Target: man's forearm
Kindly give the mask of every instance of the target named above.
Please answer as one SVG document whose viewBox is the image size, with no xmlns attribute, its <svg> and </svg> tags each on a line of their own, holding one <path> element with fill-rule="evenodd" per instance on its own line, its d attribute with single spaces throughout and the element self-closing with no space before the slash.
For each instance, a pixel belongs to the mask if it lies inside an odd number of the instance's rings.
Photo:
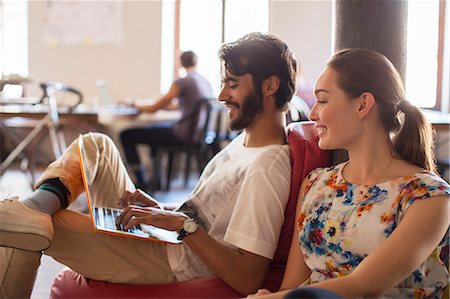
<svg viewBox="0 0 450 299">
<path fill-rule="evenodd" d="M 205 230 L 199 228 L 196 233 L 187 236 L 183 241 L 187 245 L 198 255 L 214 274 L 223 280 L 240 293 L 247 295 L 256 292 L 262 285 L 270 265 L 270 260 L 266 258 L 238 249 L 217 241 L 207 234 Z"/>
</svg>

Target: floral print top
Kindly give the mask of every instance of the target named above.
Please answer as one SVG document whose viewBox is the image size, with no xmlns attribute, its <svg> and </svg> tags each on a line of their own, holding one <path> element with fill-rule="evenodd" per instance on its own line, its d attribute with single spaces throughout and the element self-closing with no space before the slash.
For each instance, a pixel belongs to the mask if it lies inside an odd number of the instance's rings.
<svg viewBox="0 0 450 299">
<path fill-rule="evenodd" d="M 346 275 L 352 272 L 359 263 L 384 241 L 393 231 L 401 220 L 409 206 L 416 201 L 443 194 L 450 195 L 450 186 L 437 175 L 426 171 L 371 186 L 357 185 L 346 182 L 342 175 L 342 171 L 346 164 L 345 162 L 333 167 L 316 169 L 309 174 L 301 211 L 298 221 L 299 241 L 306 263 L 312 272 L 310 278 L 305 284 L 313 283 L 328 279 Z M 438 298 L 442 297 L 443 291 L 448 284 L 449 242 L 449 230 L 439 245 L 423 264 L 406 279 L 394 288 L 388 291 L 384 296 L 390 298 Z"/>
</svg>

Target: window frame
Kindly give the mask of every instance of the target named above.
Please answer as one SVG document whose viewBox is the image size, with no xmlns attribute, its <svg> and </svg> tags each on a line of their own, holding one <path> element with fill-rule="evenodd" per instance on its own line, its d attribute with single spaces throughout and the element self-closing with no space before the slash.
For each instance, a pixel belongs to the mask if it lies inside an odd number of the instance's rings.
<svg viewBox="0 0 450 299">
<path fill-rule="evenodd" d="M 173 70 L 171 67 L 172 76 L 172 80 L 177 80 L 181 74 L 179 72 L 181 65 L 179 58 L 182 52 L 181 47 L 183 42 L 182 29 L 181 27 L 183 11 L 183 1 L 189 1 L 187 0 L 174 0 L 173 17 L 174 15 L 174 35 L 173 50 L 170 56 L 172 57 L 173 65 Z M 214 45 L 217 41 L 221 44 L 228 42 L 227 34 L 229 33 L 233 34 L 235 29 L 226 18 L 233 15 L 233 5 L 235 0 L 219 0 L 215 1 L 217 9 L 220 9 L 220 17 L 218 12 L 216 19 L 218 23 L 217 26 L 220 26 L 216 32 Z M 214 94 L 220 92 L 220 84 L 220 80 L 213 80 L 209 78 L 212 85 Z M 264 31 L 269 31 L 269 14 L 267 14 L 267 28 L 257 30 Z M 265 0 L 267 3 L 267 12 L 268 12 L 270 0 Z M 165 89 L 165 87 L 161 87 L 161 91 Z"/>
<path fill-rule="evenodd" d="M 446 1 L 440 0 L 439 3 L 439 18 L 438 41 L 438 53 L 437 74 L 436 95 L 436 99 L 435 106 L 431 109 L 440 111 L 442 110 L 443 92 L 443 83 L 444 61 L 444 48 L 445 40 L 444 42 L 445 36 L 445 21 L 447 16 L 446 15 Z"/>
<path fill-rule="evenodd" d="M 449 17 L 447 14 L 447 9 L 446 5 L 448 5 L 445 0 L 439 0 L 438 41 L 436 85 L 436 93 L 435 106 L 426 109 L 440 111 L 443 109 L 448 109 L 447 113 L 450 113 L 450 105 L 443 105 L 443 101 L 450 101 L 449 95 L 443 94 L 445 86 L 443 81 L 445 69 L 444 68 L 444 54 L 446 39 L 446 22 Z M 173 76 L 174 81 L 178 76 L 178 70 L 180 67 L 179 57 L 180 53 L 180 28 L 181 0 L 175 0 L 175 26 L 173 59 L 174 63 Z M 221 42 L 224 43 L 225 39 L 226 21 L 226 4 L 227 0 L 222 0 L 222 26 L 221 30 L 222 30 Z"/>
</svg>

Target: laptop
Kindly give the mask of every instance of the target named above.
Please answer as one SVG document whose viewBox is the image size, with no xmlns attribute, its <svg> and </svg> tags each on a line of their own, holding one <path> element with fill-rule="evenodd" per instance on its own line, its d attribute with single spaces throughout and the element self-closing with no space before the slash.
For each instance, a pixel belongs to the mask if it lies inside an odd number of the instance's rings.
<svg viewBox="0 0 450 299">
<path fill-rule="evenodd" d="M 183 243 L 178 239 L 177 241 L 178 233 L 174 231 L 170 231 L 145 224 L 140 224 L 127 230 L 124 229 L 121 225 L 117 225 L 115 220 L 121 213 L 123 209 L 106 207 L 95 206 L 95 201 L 93 197 L 93 188 L 95 187 L 92 183 L 95 179 L 89 176 L 93 173 L 87 169 L 87 162 L 86 153 L 84 149 L 83 139 L 81 134 L 78 139 L 78 152 L 83 182 L 88 204 L 90 216 L 95 230 L 97 232 L 123 236 L 150 240 L 153 241 L 177 244 Z"/>
</svg>

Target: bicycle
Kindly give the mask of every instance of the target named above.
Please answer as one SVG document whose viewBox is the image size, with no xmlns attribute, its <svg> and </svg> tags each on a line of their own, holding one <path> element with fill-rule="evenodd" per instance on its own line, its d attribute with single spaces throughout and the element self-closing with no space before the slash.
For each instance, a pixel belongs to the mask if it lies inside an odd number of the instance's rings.
<svg viewBox="0 0 450 299">
<path fill-rule="evenodd" d="M 14 161 L 21 159 L 20 168 L 28 174 L 32 188 L 41 169 L 53 161 L 60 157 L 68 145 L 81 134 L 91 131 L 96 131 L 95 127 L 87 123 L 81 122 L 71 117 L 63 118 L 60 117 L 60 110 L 63 108 L 58 108 L 55 92 L 68 92 L 74 94 L 77 98 L 76 104 L 67 107 L 67 114 L 72 116 L 76 107 L 82 103 L 83 99 L 81 92 L 74 88 L 58 82 L 51 83 L 46 82 L 40 84 L 43 94 L 39 101 L 31 105 L 42 105 L 47 108 L 47 112 L 43 118 L 33 122 L 33 128 L 20 142 L 17 137 L 11 132 L 11 128 L 7 126 L 9 120 L 1 121 L 3 134 L 15 147 L 0 164 L 0 177 L 6 172 Z"/>
</svg>

